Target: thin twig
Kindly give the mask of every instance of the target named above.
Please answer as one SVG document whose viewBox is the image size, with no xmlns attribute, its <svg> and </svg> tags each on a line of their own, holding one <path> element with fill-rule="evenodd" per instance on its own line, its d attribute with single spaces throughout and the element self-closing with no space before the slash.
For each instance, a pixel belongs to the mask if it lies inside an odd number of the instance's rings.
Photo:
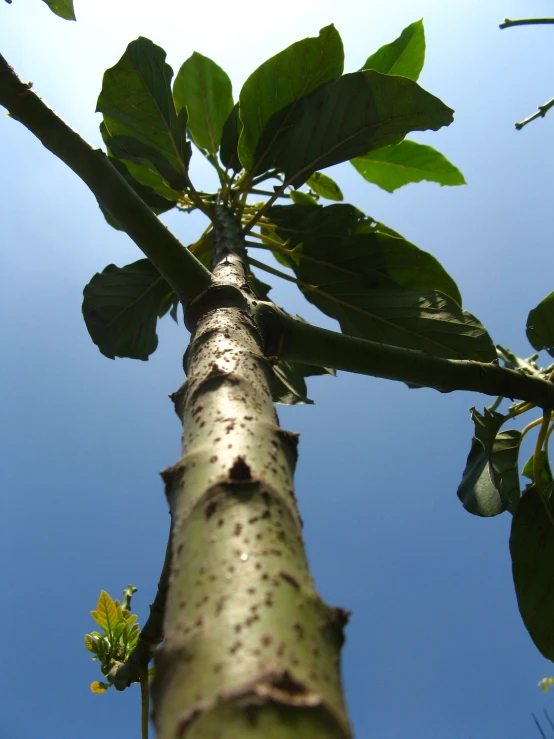
<svg viewBox="0 0 554 739">
<path fill-rule="evenodd" d="M 505 18 L 503 22 L 498 26 L 501 30 L 511 27 L 527 25 L 541 25 L 554 24 L 554 18 L 532 18 L 518 19 L 516 20 Z"/>
</svg>

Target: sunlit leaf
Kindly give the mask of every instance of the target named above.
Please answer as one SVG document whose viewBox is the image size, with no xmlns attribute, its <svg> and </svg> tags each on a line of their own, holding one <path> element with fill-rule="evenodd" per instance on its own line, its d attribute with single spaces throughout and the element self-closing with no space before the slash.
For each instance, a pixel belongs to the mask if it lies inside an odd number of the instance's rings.
<svg viewBox="0 0 554 739">
<path fill-rule="evenodd" d="M 453 186 L 466 184 L 462 173 L 441 154 L 432 147 L 407 140 L 398 144 L 378 149 L 360 157 L 352 159 L 351 163 L 366 180 L 377 185 L 386 191 L 391 192 L 407 184 L 425 180 L 435 182 L 443 186 L 447 185 Z"/>
<path fill-rule="evenodd" d="M 106 71 L 103 78 L 102 90 L 98 99 L 97 110 L 103 113 L 107 132 L 111 137 L 124 136 L 136 139 L 167 162 L 177 177 L 182 176 L 187 167 L 190 154 L 190 142 L 184 142 L 183 122 L 178 121 L 171 91 L 172 68 L 165 63 L 166 52 L 146 38 L 141 37 L 129 44 L 126 51 L 116 65 Z"/>
<path fill-rule="evenodd" d="M 291 190 L 290 195 L 291 200 L 296 204 L 303 205 L 313 206 L 317 206 L 317 201 L 311 196 L 307 193 L 297 190 Z"/>
<path fill-rule="evenodd" d="M 294 113 L 296 102 L 323 84 L 339 78 L 343 71 L 344 55 L 342 41 L 334 26 L 330 25 L 320 30 L 318 37 L 310 37 L 293 44 L 267 61 L 255 70 L 246 81 L 240 93 L 240 116 L 243 126 L 239 143 L 239 156 L 243 166 L 247 169 L 251 169 L 254 163 L 254 153 L 267 123 L 273 115 L 287 107 L 287 112 L 273 132 L 272 137 L 277 136 L 287 124 L 288 118 Z"/>
<path fill-rule="evenodd" d="M 86 634 L 84 638 L 85 645 L 87 649 L 91 652 L 96 653 L 97 648 L 96 647 L 96 642 L 94 638 L 89 634 Z"/>
<path fill-rule="evenodd" d="M 343 194 L 339 187 L 332 178 L 320 172 L 315 172 L 307 181 L 307 183 L 315 193 L 321 197 L 334 201 L 343 201 Z"/>
<path fill-rule="evenodd" d="M 368 58 L 361 69 L 372 69 L 386 74 L 404 76 L 416 81 L 424 65 L 425 55 L 425 41 L 423 21 L 419 20 L 406 27 L 395 41 L 383 46 Z"/>
<path fill-rule="evenodd" d="M 76 20 L 73 4 L 73 0 L 43 0 L 48 6 L 53 13 L 62 18 L 68 20 Z"/>
<path fill-rule="evenodd" d="M 117 615 L 117 610 L 114 602 L 106 591 L 102 590 L 97 603 L 95 611 L 91 611 L 91 614 L 98 625 L 100 625 L 107 633 L 112 634 L 118 620 Z"/>
<path fill-rule="evenodd" d="M 96 694 L 102 694 L 106 692 L 106 691 L 110 686 L 109 684 L 98 681 L 94 681 L 90 686 L 91 691 Z"/>
<path fill-rule="evenodd" d="M 531 486 L 524 494 L 513 517 L 510 544 L 513 577 L 519 609 L 525 625 L 534 643 L 544 657 L 554 661 L 554 527 L 551 501 L 552 485 L 546 490 L 543 498 L 535 486 Z"/>
<path fill-rule="evenodd" d="M 533 347 L 539 351 L 545 349 L 552 356 L 554 356 L 554 291 L 544 298 L 536 308 L 530 311 L 527 321 L 527 327 L 526 331 L 528 339 Z"/>
<path fill-rule="evenodd" d="M 229 77 L 215 62 L 195 51 L 191 57 L 184 62 L 176 76 L 173 88 L 173 94 L 176 110 L 180 111 L 186 107 L 188 114 L 188 128 L 196 145 L 214 154 L 218 152 L 224 125 L 233 108 L 232 87 Z"/>
<path fill-rule="evenodd" d="M 366 154 L 373 150 L 399 143 L 410 131 L 437 130 L 453 121 L 453 111 L 440 100 L 424 90 L 409 78 L 385 75 L 372 70 L 343 75 L 339 80 L 322 86 L 290 109 L 286 108 L 273 116 L 266 125 L 255 152 L 256 170 L 260 172 L 275 168 L 285 173 L 286 183 L 299 187 L 317 170 Z"/>
<path fill-rule="evenodd" d="M 120 268 L 109 264 L 102 273 L 97 273 L 84 289 L 83 315 L 91 337 L 102 353 L 109 358 L 124 357 L 147 360 L 157 346 L 156 324 L 159 315 L 168 304 L 168 296 L 173 291 L 149 260 L 143 259 Z"/>
</svg>

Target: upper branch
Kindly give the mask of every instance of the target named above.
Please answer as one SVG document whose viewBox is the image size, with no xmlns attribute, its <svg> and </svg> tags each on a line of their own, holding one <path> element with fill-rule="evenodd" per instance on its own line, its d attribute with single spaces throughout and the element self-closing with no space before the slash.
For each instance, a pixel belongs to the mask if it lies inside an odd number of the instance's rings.
<svg viewBox="0 0 554 739">
<path fill-rule="evenodd" d="M 100 150 L 94 149 L 44 104 L 28 85 L 20 80 L 4 58 L 0 54 L 0 104 L 8 110 L 11 117 L 20 122 L 38 138 L 43 145 L 63 161 L 81 178 L 94 194 L 102 207 L 107 210 L 155 266 L 184 303 L 190 300 L 208 288 L 211 283 L 211 274 L 194 256 L 164 225 L 111 164 L 107 156 Z"/>
<path fill-rule="evenodd" d="M 280 359 L 296 361 L 399 381 L 417 386 L 434 388 L 442 392 L 461 390 L 480 392 L 489 395 L 525 400 L 543 408 L 554 408 L 554 383 L 500 366 L 494 363 L 439 358 L 422 352 L 384 344 L 354 337 L 313 326 L 286 314 L 270 304 L 261 303 L 258 310 L 259 318 L 269 339 L 267 353 L 277 355 Z"/>
</svg>

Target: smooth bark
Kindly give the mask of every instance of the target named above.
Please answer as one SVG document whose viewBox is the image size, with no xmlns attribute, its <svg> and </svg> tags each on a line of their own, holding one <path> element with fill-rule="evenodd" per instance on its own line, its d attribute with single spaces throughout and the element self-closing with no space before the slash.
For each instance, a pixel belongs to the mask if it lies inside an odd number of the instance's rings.
<svg viewBox="0 0 554 739">
<path fill-rule="evenodd" d="M 344 738 L 352 736 L 341 689 L 339 657 L 347 615 L 343 610 L 328 607 L 317 594 L 307 564 L 292 479 L 295 465 L 297 437 L 280 429 L 271 394 L 271 367 L 264 355 L 264 339 L 254 318 L 257 302 L 248 287 L 240 232 L 226 223 L 216 230 L 215 285 L 187 308 L 186 319 L 193 335 L 186 357 L 187 382 L 173 397 L 177 413 L 183 421 L 183 456 L 176 465 L 163 473 L 174 524 L 172 565 L 165 620 L 165 642 L 156 657 L 156 671 L 152 689 L 153 715 L 159 738 L 225 736 L 258 739 Z"/>
</svg>

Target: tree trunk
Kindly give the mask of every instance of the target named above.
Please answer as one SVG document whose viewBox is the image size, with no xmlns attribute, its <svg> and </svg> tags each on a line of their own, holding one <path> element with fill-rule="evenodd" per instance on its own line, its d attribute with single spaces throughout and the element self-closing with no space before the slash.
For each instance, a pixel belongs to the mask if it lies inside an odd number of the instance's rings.
<svg viewBox="0 0 554 739">
<path fill-rule="evenodd" d="M 317 594 L 307 564 L 292 479 L 297 455 L 297 436 L 279 428 L 270 388 L 272 374 L 270 362 L 264 355 L 264 338 L 255 317 L 257 301 L 248 286 L 243 240 L 237 225 L 222 211 L 215 234 L 214 285 L 186 308 L 186 321 L 193 337 L 184 359 L 188 380 L 172 397 L 183 424 L 183 456 L 176 465 L 162 473 L 173 520 L 172 564 L 165 620 L 165 640 L 156 657 L 156 675 L 152 686 L 153 716 L 159 739 L 182 737 L 257 739 L 345 738 L 351 736 L 340 680 L 340 650 L 347 613 L 327 606 Z"/>
</svg>

